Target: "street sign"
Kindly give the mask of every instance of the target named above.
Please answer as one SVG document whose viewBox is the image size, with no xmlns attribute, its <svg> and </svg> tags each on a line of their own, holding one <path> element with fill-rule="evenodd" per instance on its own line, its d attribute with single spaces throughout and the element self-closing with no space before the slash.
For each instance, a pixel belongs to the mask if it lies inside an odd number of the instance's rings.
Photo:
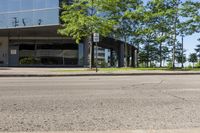
<svg viewBox="0 0 200 133">
<path fill-rule="evenodd" d="M 99 42 L 99 33 L 94 33 L 93 36 L 93 41 L 95 42 Z"/>
</svg>

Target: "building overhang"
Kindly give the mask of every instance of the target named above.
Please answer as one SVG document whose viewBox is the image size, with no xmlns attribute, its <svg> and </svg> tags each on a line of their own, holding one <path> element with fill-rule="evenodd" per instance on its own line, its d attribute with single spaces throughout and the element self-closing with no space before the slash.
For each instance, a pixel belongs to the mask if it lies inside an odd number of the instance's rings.
<svg viewBox="0 0 200 133">
<path fill-rule="evenodd" d="M 10 40 L 30 40 L 34 39 L 39 40 L 62 40 L 60 41 L 65 40 L 72 41 L 73 39 L 69 37 L 61 36 L 63 35 L 58 34 L 58 29 L 62 27 L 59 25 L 53 25 L 51 26 L 46 26 L 32 27 L 20 28 L 4 29 L 0 29 L 0 37 L 9 37 Z M 104 48 L 113 49 L 117 50 L 121 44 L 126 44 L 122 41 L 113 39 L 114 38 L 103 37 L 99 43 L 99 46 Z M 136 49 L 134 46 L 127 43 L 127 45 L 128 45 L 133 48 Z M 74 41 L 73 41 L 74 43 L 76 42 Z"/>
<path fill-rule="evenodd" d="M 3 36 L 8 37 L 61 37 L 63 36 L 59 35 L 57 31 L 60 27 L 59 25 L 53 25 L 49 26 L 45 26 L 33 27 L 20 28 L 4 29 L 0 29 L 0 36 L 5 37 Z"/>
</svg>

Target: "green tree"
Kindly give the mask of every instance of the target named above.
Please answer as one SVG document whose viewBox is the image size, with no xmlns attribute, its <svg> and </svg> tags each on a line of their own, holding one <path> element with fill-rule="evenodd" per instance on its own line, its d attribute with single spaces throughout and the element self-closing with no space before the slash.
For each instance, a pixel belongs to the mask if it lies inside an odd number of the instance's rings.
<svg viewBox="0 0 200 133">
<path fill-rule="evenodd" d="M 194 62 L 195 64 L 198 60 L 197 58 L 197 54 L 195 53 L 193 53 L 189 55 L 189 57 L 188 61 L 192 63 L 193 65 L 194 68 Z"/>
<path fill-rule="evenodd" d="M 186 55 L 182 56 L 183 55 L 178 55 L 176 58 L 177 62 L 182 64 L 183 63 L 184 64 L 187 60 L 186 59 Z M 184 66 L 183 65 L 183 67 L 184 67 Z"/>
<path fill-rule="evenodd" d="M 181 49 L 178 49 L 179 46 L 177 36 L 186 36 L 191 35 L 200 31 L 200 2 L 196 1 L 188 0 L 183 1 L 181 0 L 152 0 L 147 2 L 145 5 L 142 0 L 77 0 L 73 0 L 73 3 L 69 5 L 64 3 L 61 19 L 63 23 L 62 27 L 59 31 L 62 35 L 69 36 L 73 38 L 77 43 L 81 40 L 90 39 L 93 32 L 99 32 L 101 36 L 107 36 L 124 41 L 126 43 L 131 43 L 137 47 L 144 56 L 140 56 L 146 58 L 145 61 L 148 68 L 149 62 L 158 62 L 162 68 L 163 61 L 168 60 L 171 55 L 171 61 L 174 69 L 175 65 L 175 60 L 181 57 L 177 52 L 181 53 L 182 59 L 184 55 L 183 42 Z M 168 53 L 172 52 L 172 54 Z"/>
<path fill-rule="evenodd" d="M 180 64 L 181 64 L 182 69 L 184 66 L 185 61 L 186 63 L 186 53 L 185 55 L 186 51 L 187 50 L 183 49 L 183 47 L 182 43 L 178 42 L 177 41 L 176 50 L 176 55 L 175 53 L 176 61 Z"/>
<path fill-rule="evenodd" d="M 89 0 L 73 0 L 73 3 L 69 4 L 67 3 L 63 3 L 62 7 L 62 11 L 61 20 L 63 24 L 62 23 L 62 28 L 57 31 L 64 36 L 71 37 L 78 43 L 82 40 L 86 40 L 91 44 L 90 47 L 90 60 L 89 64 L 91 68 L 92 64 L 92 55 L 92 47 L 93 43 L 91 38 L 93 33 L 97 32 L 102 36 L 108 36 L 111 32 L 113 29 L 114 25 L 116 25 L 117 21 L 112 19 L 108 19 L 108 14 L 104 13 L 102 8 L 107 7 L 106 3 L 104 3 L 105 1 L 100 2 L 100 0 Z M 112 7 L 108 8 L 114 9 L 113 5 Z"/>
<path fill-rule="evenodd" d="M 101 2 L 97 1 L 95 2 L 92 0 L 73 0 L 73 3 L 71 4 L 66 4 L 64 3 L 63 2 L 61 19 L 63 23 L 61 29 L 59 29 L 59 33 L 66 36 L 71 37 L 78 43 L 84 38 L 86 38 L 90 36 L 94 33 L 97 32 L 101 34 L 99 35 L 106 36 L 113 30 L 114 25 L 118 24 L 116 23 L 118 22 L 110 19 L 107 19 L 107 16 L 100 15 L 101 13 L 103 14 L 104 12 L 99 12 L 102 11 L 101 6 L 103 6 L 104 5 L 99 6 L 98 4 Z M 104 2 L 100 3 L 103 4 L 103 3 Z"/>
<path fill-rule="evenodd" d="M 198 61 L 200 62 L 200 44 L 198 44 L 195 49 L 196 52 L 198 57 Z M 200 39 L 197 40 L 200 42 Z"/>
</svg>

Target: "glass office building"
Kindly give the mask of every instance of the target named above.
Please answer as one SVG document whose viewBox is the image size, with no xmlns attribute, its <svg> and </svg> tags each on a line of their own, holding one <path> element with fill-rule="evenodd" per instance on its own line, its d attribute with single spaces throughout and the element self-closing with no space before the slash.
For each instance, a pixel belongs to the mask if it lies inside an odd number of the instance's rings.
<svg viewBox="0 0 200 133">
<path fill-rule="evenodd" d="M 58 25 L 59 23 L 59 0 L 0 0 L 0 29 L 12 28 L 29 27 L 41 26 L 52 25 Z"/>
<path fill-rule="evenodd" d="M 62 66 L 60 65 L 69 66 L 83 66 L 83 44 L 78 45 L 74 41 L 69 38 L 63 37 L 57 34 L 57 30 L 60 24 L 59 20 L 60 12 L 60 0 L 0 0 L 0 66 L 44 66 L 49 65 L 54 66 Z"/>
<path fill-rule="evenodd" d="M 88 67 L 91 59 L 94 65 L 94 48 L 91 50 L 90 48 L 91 40 L 83 39 L 81 43 L 77 44 L 72 38 L 59 35 L 56 31 L 61 27 L 60 20 L 60 11 L 61 0 L 0 0 L 0 66 L 83 66 Z M 97 44 L 101 47 L 108 49 L 117 53 L 117 57 L 119 66 L 123 66 L 124 58 L 135 55 L 133 50 L 136 50 L 131 45 L 129 49 L 130 52 L 124 52 L 124 43 L 110 38 L 104 38 Z M 65 2 L 71 3 L 71 0 L 65 0 Z M 126 57 L 125 57 L 124 53 L 127 53 Z M 110 54 L 113 56 L 114 54 Z"/>
</svg>

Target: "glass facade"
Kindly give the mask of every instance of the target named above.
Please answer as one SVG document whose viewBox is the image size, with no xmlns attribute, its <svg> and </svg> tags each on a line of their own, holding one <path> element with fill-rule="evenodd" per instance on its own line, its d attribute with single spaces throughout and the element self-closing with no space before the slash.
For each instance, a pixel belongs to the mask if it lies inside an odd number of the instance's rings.
<svg viewBox="0 0 200 133">
<path fill-rule="evenodd" d="M 37 26 L 50 25 L 58 25 L 59 23 L 59 0 L 0 0 L 0 29 L 12 28 L 27 27 Z"/>
<path fill-rule="evenodd" d="M 31 60 L 30 64 L 33 65 L 82 65 L 78 63 L 81 61 L 80 56 L 78 52 L 82 50 L 79 47 L 79 45 L 71 43 L 65 44 L 67 43 L 61 43 L 57 42 L 53 43 L 37 42 L 37 43 L 28 42 L 24 42 L 16 45 L 20 46 L 19 47 L 19 64 L 22 65 L 27 65 L 27 59 Z"/>
</svg>

